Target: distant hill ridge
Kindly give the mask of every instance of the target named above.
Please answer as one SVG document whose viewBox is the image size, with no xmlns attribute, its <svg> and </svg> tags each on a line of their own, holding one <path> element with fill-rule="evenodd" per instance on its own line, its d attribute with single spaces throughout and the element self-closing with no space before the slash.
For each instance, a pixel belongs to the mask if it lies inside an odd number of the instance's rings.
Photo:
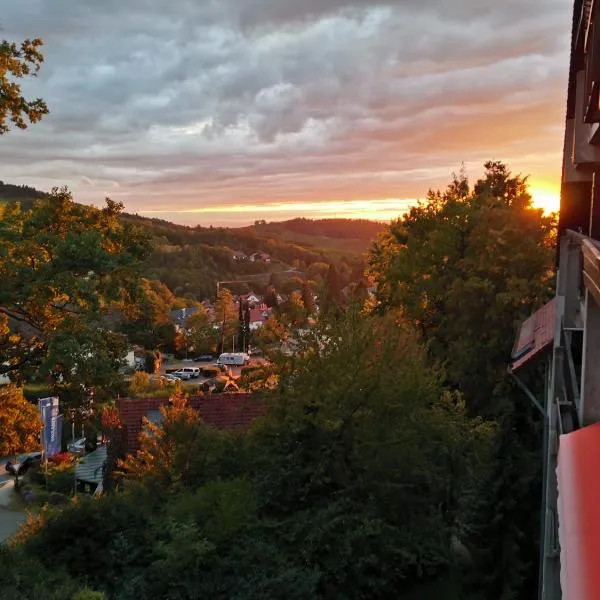
<svg viewBox="0 0 600 600">
<path fill-rule="evenodd" d="M 301 218 L 269 223 L 258 221 L 252 226 L 238 228 L 191 226 L 178 225 L 162 219 L 144 217 L 136 214 L 123 213 L 122 220 L 139 225 L 148 231 L 154 242 L 154 251 L 142 268 L 144 276 L 163 283 L 177 296 L 188 296 L 200 300 L 214 295 L 217 281 L 239 281 L 241 291 L 264 286 L 269 282 L 279 285 L 282 272 L 292 272 L 292 268 L 302 272 L 314 263 L 337 264 L 343 286 L 361 278 L 364 268 L 364 253 L 383 228 L 383 224 L 365 220 L 337 219 L 312 219 Z M 20 202 L 25 209 L 30 208 L 34 201 L 49 195 L 26 185 L 18 186 L 0 182 L 0 203 Z M 266 253 L 272 258 L 269 263 L 236 260 L 235 255 L 240 253 L 249 256 L 254 253 Z"/>
<path fill-rule="evenodd" d="M 369 244 L 383 230 L 384 224 L 380 222 L 363 219 L 347 219 L 343 218 L 321 219 L 297 218 L 284 221 L 267 222 L 263 221 L 256 221 L 254 225 L 242 227 L 212 227 L 179 225 L 163 219 L 149 218 L 136 214 L 124 213 L 124 218 L 161 229 L 165 228 L 182 231 L 194 231 L 209 230 L 251 232 L 262 237 L 279 237 L 288 241 L 295 241 L 304 246 L 319 246 L 317 238 L 331 238 L 335 240 L 350 240 Z M 14 185 L 0 181 L 0 201 L 7 202 L 20 202 L 25 209 L 30 208 L 35 200 L 45 197 L 49 194 L 27 185 Z M 354 248 L 341 249 L 353 252 Z"/>
</svg>

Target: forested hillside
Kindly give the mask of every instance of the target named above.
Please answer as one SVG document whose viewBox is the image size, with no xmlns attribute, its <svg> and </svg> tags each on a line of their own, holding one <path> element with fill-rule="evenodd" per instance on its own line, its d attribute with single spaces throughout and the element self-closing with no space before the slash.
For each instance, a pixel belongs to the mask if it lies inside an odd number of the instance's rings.
<svg viewBox="0 0 600 600">
<path fill-rule="evenodd" d="M 361 219 L 314 219 L 298 218 L 281 222 L 273 222 L 257 221 L 249 230 L 263 237 L 274 237 L 286 241 L 290 241 L 306 247 L 325 248 L 345 254 L 352 253 L 363 253 L 374 239 L 383 231 L 384 227 L 383 223 Z"/>
<path fill-rule="evenodd" d="M 243 228 L 207 227 L 186 227 L 165 221 L 124 213 L 121 220 L 141 227 L 151 234 L 153 252 L 143 265 L 143 276 L 163 282 L 176 295 L 198 300 L 214 296 L 218 281 L 240 280 L 239 292 L 255 288 L 264 289 L 270 283 L 280 283 L 286 279 L 286 273 L 305 273 L 311 265 L 316 265 L 316 270 L 325 271 L 319 265 L 337 264 L 342 287 L 361 278 L 363 270 L 363 254 L 382 228 L 380 223 L 339 219 L 313 221 L 302 219 Z M 0 182 L 0 202 L 19 202 L 23 208 L 29 208 L 35 200 L 47 195 L 29 186 L 17 186 Z M 236 254 L 248 257 L 255 253 L 263 253 L 269 255 L 269 262 L 236 259 Z"/>
</svg>

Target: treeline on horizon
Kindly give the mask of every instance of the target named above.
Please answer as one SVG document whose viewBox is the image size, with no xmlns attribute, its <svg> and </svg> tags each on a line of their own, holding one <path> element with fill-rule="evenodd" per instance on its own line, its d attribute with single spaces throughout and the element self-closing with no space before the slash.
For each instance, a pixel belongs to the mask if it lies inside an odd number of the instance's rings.
<svg viewBox="0 0 600 600">
<path fill-rule="evenodd" d="M 163 282 L 175 295 L 199 301 L 205 298 L 214 298 L 217 282 L 248 278 L 250 283 L 240 283 L 235 287 L 241 291 L 262 291 L 270 284 L 281 284 L 286 279 L 269 274 L 292 268 L 303 273 L 314 263 L 335 264 L 339 270 L 342 287 L 360 280 L 365 266 L 363 254 L 345 248 L 344 239 L 362 240 L 363 253 L 382 228 L 381 224 L 359 220 L 332 220 L 328 228 L 328 220 L 313 221 L 301 219 L 269 224 L 276 230 L 263 232 L 261 227 L 240 228 L 189 226 L 178 225 L 162 219 L 150 218 L 123 212 L 120 218 L 125 222 L 140 226 L 151 235 L 153 251 L 142 266 L 145 277 Z M 0 200 L 19 202 L 24 210 L 30 209 L 36 201 L 49 195 L 28 186 L 17 186 L 0 182 Z M 336 248 L 320 248 L 304 241 L 296 243 L 291 239 L 282 239 L 278 234 L 282 232 L 310 233 L 310 223 L 314 223 L 316 234 L 337 239 Z M 250 255 L 254 253 L 266 253 L 273 259 L 270 264 L 233 260 L 234 251 L 240 251 Z"/>
</svg>

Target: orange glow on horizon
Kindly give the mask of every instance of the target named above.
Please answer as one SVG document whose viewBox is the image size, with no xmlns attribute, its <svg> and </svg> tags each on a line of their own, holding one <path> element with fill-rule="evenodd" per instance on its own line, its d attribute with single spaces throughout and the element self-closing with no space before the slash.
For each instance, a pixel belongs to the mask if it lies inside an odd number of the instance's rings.
<svg viewBox="0 0 600 600">
<path fill-rule="evenodd" d="M 316 202 L 309 201 L 252 203 L 244 204 L 227 204 L 189 208 L 160 208 L 140 211 L 141 214 L 150 217 L 162 217 L 179 222 L 183 220 L 187 222 L 199 220 L 205 223 L 235 225 L 248 224 L 260 219 L 271 221 L 284 220 L 300 217 L 318 219 L 337 218 L 364 219 L 385 222 L 401 217 L 417 203 L 416 199 L 386 198 L 382 199 L 348 200 L 335 200 Z M 547 215 L 559 211 L 560 197 L 558 186 L 545 183 L 532 183 L 529 188 L 532 199 L 532 205 L 536 208 L 541 208 Z"/>
<path fill-rule="evenodd" d="M 558 186 L 549 184 L 532 184 L 529 190 L 532 197 L 532 203 L 535 208 L 542 208 L 545 214 L 558 213 L 560 206 L 560 192 Z"/>
</svg>

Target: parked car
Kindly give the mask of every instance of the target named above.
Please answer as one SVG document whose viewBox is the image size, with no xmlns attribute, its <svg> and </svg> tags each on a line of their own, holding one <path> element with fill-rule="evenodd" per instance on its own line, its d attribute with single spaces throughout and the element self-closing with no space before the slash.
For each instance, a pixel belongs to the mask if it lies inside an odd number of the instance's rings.
<svg viewBox="0 0 600 600">
<path fill-rule="evenodd" d="M 167 374 L 169 375 L 161 376 L 160 379 L 166 383 L 175 383 L 179 381 L 180 381 L 180 379 L 172 374 Z"/>
<path fill-rule="evenodd" d="M 213 360 L 213 356 L 211 355 L 201 355 L 193 359 L 196 362 L 212 362 Z"/>
<path fill-rule="evenodd" d="M 189 372 L 182 369 L 178 370 L 171 374 L 181 380 L 188 380 L 192 378 L 192 374 Z"/>
<path fill-rule="evenodd" d="M 200 368 L 198 367 L 183 367 L 181 370 L 190 374 L 192 378 L 198 378 L 200 375 Z"/>
<path fill-rule="evenodd" d="M 42 456 L 42 452 L 34 452 L 32 453 L 24 454 L 17 457 L 15 461 L 13 462 L 9 460 L 4 467 L 6 471 L 15 476 L 19 476 L 23 475 L 31 468 L 37 466 L 41 463 Z"/>
</svg>

